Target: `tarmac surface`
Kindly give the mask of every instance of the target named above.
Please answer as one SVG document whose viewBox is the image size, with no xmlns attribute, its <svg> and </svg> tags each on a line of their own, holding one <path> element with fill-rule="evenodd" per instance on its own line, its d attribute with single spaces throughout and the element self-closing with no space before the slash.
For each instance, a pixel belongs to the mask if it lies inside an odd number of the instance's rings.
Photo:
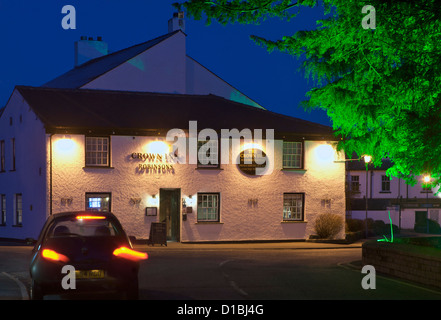
<svg viewBox="0 0 441 320">
<path fill-rule="evenodd" d="M 209 251 L 224 250 L 230 251 L 231 250 L 300 250 L 323 249 L 338 249 L 361 248 L 364 240 L 360 240 L 350 244 L 314 241 L 309 240 L 307 241 L 279 242 L 268 242 L 212 243 L 188 243 L 172 242 L 168 241 L 166 245 L 156 244 L 152 245 L 142 244 L 135 244 L 134 246 L 137 250 L 149 252 L 161 250 L 168 251 L 180 251 L 184 250 L 197 251 L 205 250 Z M 19 279 L 10 274 L 0 270 L 0 300 L 29 300 L 29 296 L 25 286 Z M 2 241 L 0 246 L 6 246 L 17 245 L 17 243 Z"/>
</svg>

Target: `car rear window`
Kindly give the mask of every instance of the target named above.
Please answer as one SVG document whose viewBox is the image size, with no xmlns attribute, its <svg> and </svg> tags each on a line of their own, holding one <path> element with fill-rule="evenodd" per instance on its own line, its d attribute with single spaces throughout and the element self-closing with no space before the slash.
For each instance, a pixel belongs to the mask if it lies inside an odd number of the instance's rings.
<svg viewBox="0 0 441 320">
<path fill-rule="evenodd" d="M 114 236 L 119 235 L 119 231 L 112 222 L 104 218 L 99 220 L 93 219 L 78 219 L 75 217 L 60 220 L 56 220 L 50 228 L 48 234 L 49 237 L 59 237 L 80 236 L 91 237 L 110 236 Z"/>
</svg>

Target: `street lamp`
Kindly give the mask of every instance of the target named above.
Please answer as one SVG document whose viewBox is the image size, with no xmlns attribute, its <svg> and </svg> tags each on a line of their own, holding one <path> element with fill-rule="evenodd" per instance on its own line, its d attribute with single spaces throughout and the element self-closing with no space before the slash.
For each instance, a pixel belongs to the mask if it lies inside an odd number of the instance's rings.
<svg viewBox="0 0 441 320">
<path fill-rule="evenodd" d="M 365 228 L 366 238 L 368 238 L 368 197 L 368 165 L 372 160 L 372 156 L 368 155 L 365 155 L 363 156 L 366 167 L 366 186 L 365 197 L 366 203 L 365 207 L 366 211 L 365 218 Z"/>
</svg>

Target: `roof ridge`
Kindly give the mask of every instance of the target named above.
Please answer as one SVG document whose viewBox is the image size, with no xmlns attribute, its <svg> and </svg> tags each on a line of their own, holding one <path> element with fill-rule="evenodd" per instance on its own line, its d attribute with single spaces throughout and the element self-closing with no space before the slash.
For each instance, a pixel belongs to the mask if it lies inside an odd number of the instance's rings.
<svg viewBox="0 0 441 320">
<path fill-rule="evenodd" d="M 90 60 L 78 66 L 75 66 L 74 69 L 80 68 L 84 66 L 98 61 L 99 60 L 112 56 L 125 51 L 128 51 L 138 46 L 144 45 L 150 42 L 154 42 L 159 40 L 159 38 L 161 42 L 171 36 L 177 33 L 180 29 L 174 31 L 170 33 L 165 34 L 161 36 L 156 37 L 156 38 L 145 41 L 141 43 L 136 44 L 129 47 L 118 50 L 102 56 Z"/>
<path fill-rule="evenodd" d="M 44 83 L 41 87 L 66 87 L 73 88 L 71 87 L 79 88 L 85 85 L 91 81 L 117 67 L 160 43 L 178 33 L 181 32 L 185 35 L 180 29 L 175 31 L 171 32 L 147 41 L 124 48 L 106 55 L 92 59 L 67 71 L 53 79 Z M 82 73 L 86 73 L 74 82 L 67 85 L 73 78 Z M 87 75 L 88 69 L 91 74 Z M 139 46 L 141 49 L 135 50 Z M 130 56 L 126 54 L 130 52 Z M 146 48 L 139 52 L 144 47 Z"/>
</svg>

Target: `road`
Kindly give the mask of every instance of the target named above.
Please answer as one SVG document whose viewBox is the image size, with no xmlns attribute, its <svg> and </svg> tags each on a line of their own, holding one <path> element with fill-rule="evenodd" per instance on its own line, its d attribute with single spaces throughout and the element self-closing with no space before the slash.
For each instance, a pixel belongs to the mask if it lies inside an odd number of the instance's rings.
<svg viewBox="0 0 441 320">
<path fill-rule="evenodd" d="M 441 299 L 441 291 L 378 275 L 376 279 L 376 289 L 364 290 L 360 284 L 364 276 L 354 265 L 353 261 L 359 261 L 361 256 L 361 248 L 321 249 L 245 249 L 236 249 L 226 248 L 219 250 L 183 250 L 164 247 L 160 248 L 143 247 L 149 252 L 149 259 L 142 264 L 139 276 L 140 300 L 179 300 L 183 301 L 212 300 L 254 301 L 259 300 L 374 300 L 393 299 L 407 300 L 428 299 Z M 28 266 L 31 248 L 15 246 L 0 246 L 0 299 L 28 299 L 22 287 L 29 289 Z M 48 299 L 61 299 L 53 296 Z"/>
</svg>

